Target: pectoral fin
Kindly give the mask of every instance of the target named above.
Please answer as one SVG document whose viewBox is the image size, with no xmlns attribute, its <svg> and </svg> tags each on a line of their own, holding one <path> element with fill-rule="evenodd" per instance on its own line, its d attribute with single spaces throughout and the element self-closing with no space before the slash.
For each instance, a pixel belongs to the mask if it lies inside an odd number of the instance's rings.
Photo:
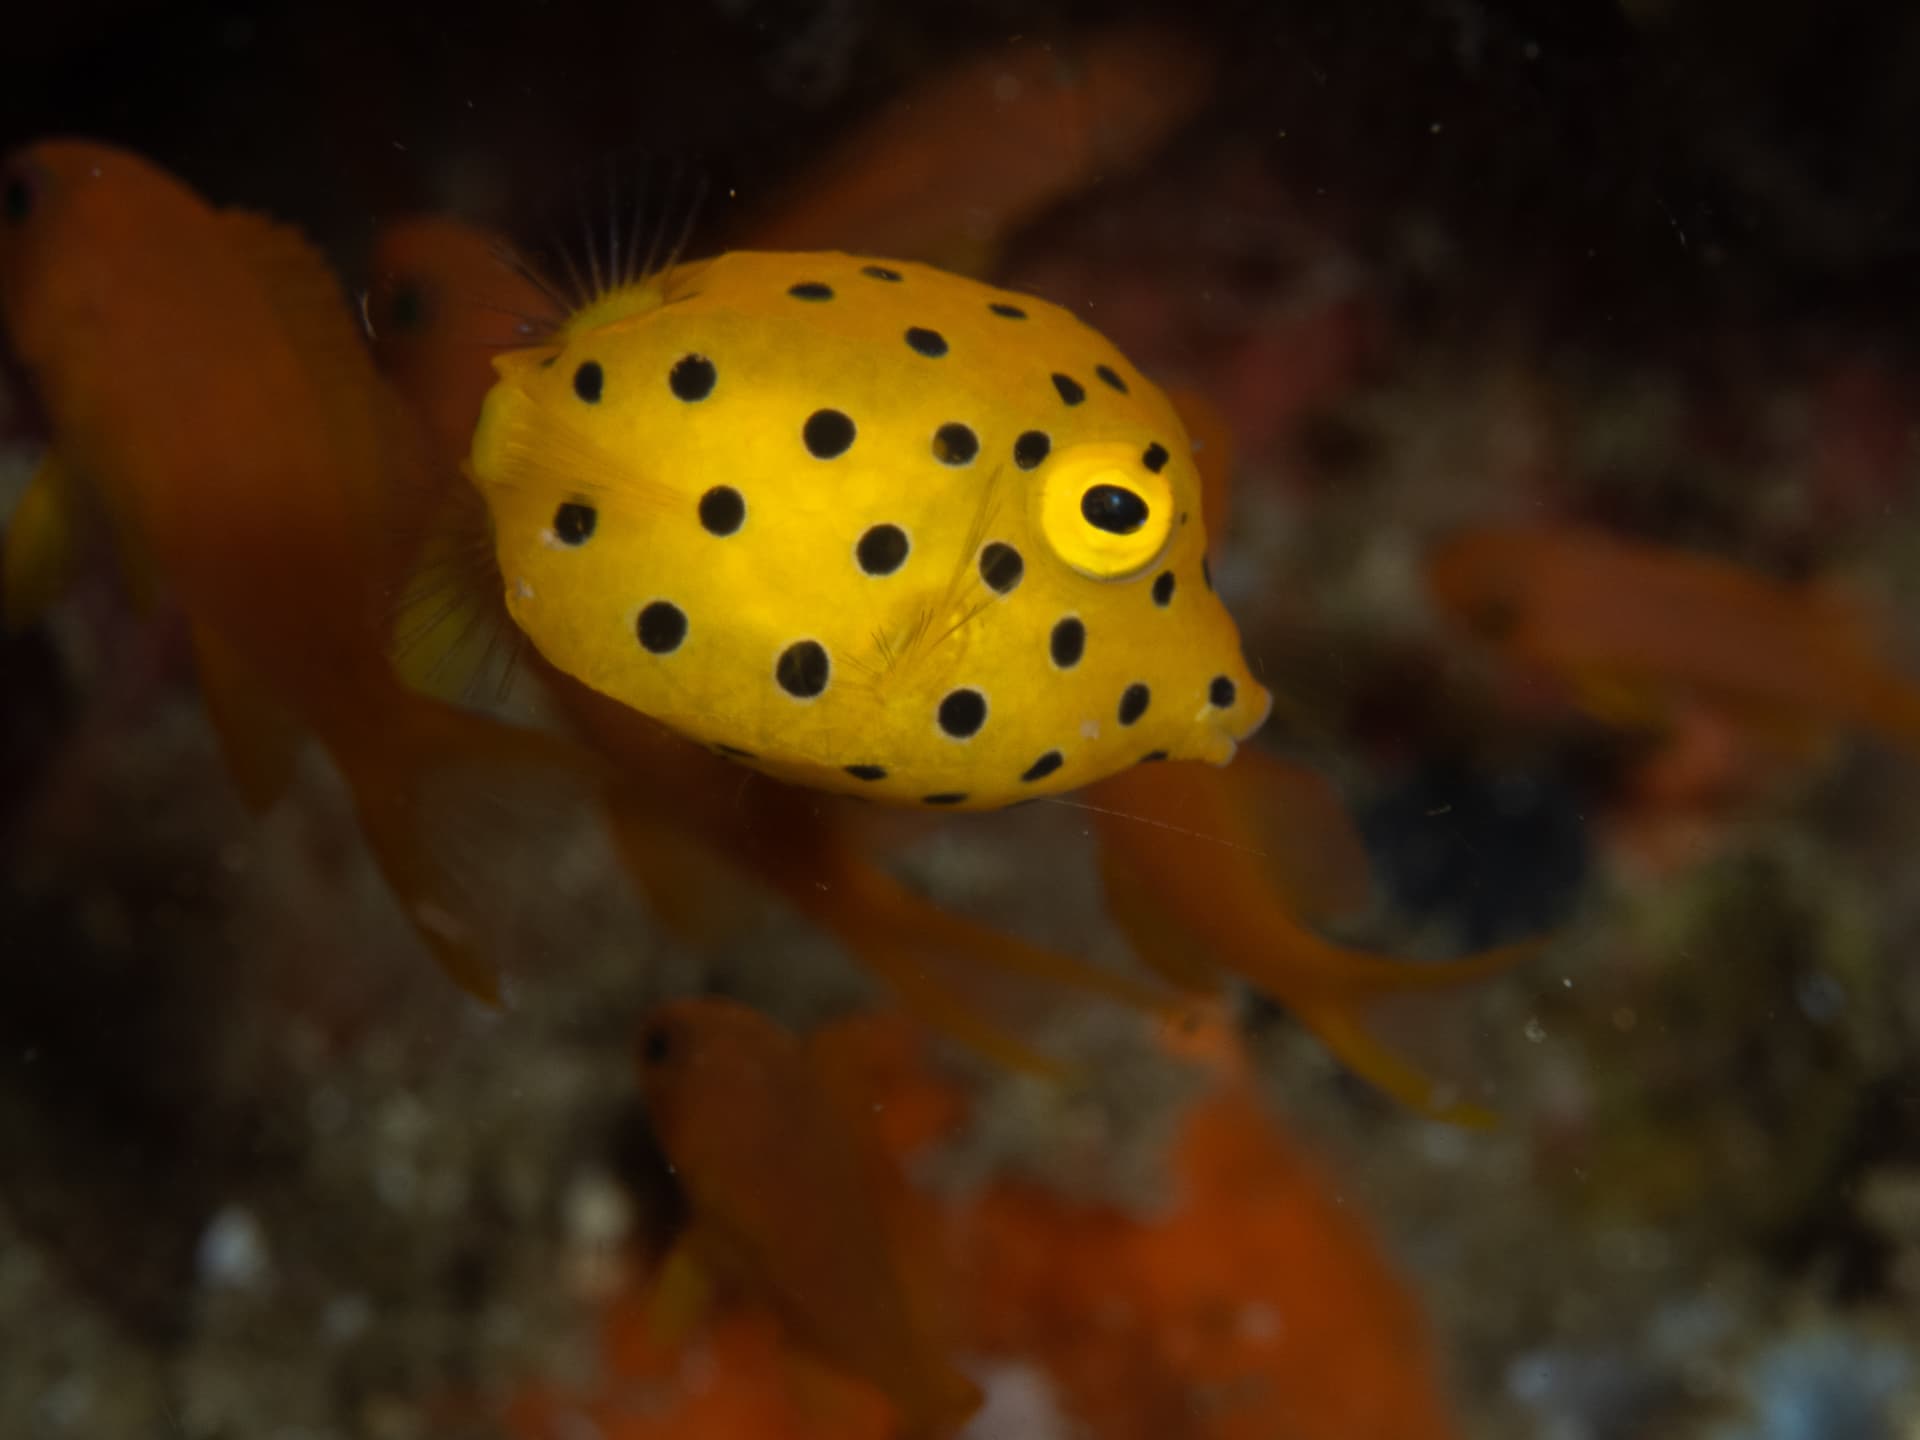
<svg viewBox="0 0 1920 1440">
<path fill-rule="evenodd" d="M 193 642 L 204 703 L 237 786 L 249 810 L 258 816 L 271 808 L 286 789 L 296 766 L 302 733 L 293 719 L 217 635 L 202 627 L 194 627 Z"/>
<path fill-rule="evenodd" d="M 78 552 L 70 479 L 58 456 L 49 450 L 29 482 L 7 524 L 0 554 L 0 591 L 3 595 L 5 625 L 13 631 L 34 623 L 69 586 L 77 568 Z"/>
<path fill-rule="evenodd" d="M 1665 728 L 1670 720 L 1671 702 L 1657 687 L 1607 671 L 1595 670 L 1573 670 L 1566 676 L 1580 707 L 1603 724 L 1629 731 L 1657 731 Z"/>
<path fill-rule="evenodd" d="M 683 1238 L 668 1253 L 655 1277 L 647 1308 L 647 1331 L 653 1341 L 664 1346 L 676 1346 L 695 1330 L 711 1309 L 716 1296 L 712 1274 L 700 1258 L 690 1238 Z"/>
</svg>

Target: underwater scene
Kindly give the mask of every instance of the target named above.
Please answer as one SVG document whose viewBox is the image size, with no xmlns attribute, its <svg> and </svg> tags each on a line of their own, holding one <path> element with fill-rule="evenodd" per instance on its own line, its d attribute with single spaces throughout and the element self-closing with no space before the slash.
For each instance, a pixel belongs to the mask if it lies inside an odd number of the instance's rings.
<svg viewBox="0 0 1920 1440">
<path fill-rule="evenodd" d="M 1920 14 L 1811 0 L 694 1 L 491 6 L 84 1 L 9 16 L 0 149 L 0 1440 L 1915 1440 L 1920 1430 Z"/>
</svg>

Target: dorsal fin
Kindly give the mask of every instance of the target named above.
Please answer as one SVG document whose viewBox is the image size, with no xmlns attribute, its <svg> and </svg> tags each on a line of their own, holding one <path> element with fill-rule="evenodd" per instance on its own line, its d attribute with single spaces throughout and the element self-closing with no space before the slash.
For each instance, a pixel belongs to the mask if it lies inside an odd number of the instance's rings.
<svg viewBox="0 0 1920 1440">
<path fill-rule="evenodd" d="M 418 419 L 409 412 L 374 365 L 361 324 L 328 260 L 296 229 L 249 211 L 222 211 L 218 220 L 238 259 L 259 282 L 286 339 L 312 383 L 313 394 L 341 461 L 336 481 L 348 490 L 363 527 L 370 594 L 363 597 L 369 623 L 380 624 L 418 555 L 421 533 L 438 507 L 443 492 L 432 483 L 428 441 Z"/>
<path fill-rule="evenodd" d="M 250 268 L 261 283 L 290 339 L 319 378 L 340 380 L 361 387 L 374 382 L 375 373 L 360 330 L 340 281 L 324 257 L 298 230 L 256 213 L 229 209 L 220 213 L 219 222 L 239 259 Z"/>
</svg>

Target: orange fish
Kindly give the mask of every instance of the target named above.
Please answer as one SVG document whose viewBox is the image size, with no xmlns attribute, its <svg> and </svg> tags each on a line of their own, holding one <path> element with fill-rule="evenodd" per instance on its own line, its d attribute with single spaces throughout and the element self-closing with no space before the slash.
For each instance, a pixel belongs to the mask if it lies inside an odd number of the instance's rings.
<svg viewBox="0 0 1920 1440">
<path fill-rule="evenodd" d="M 1840 725 L 1863 728 L 1910 752 L 1920 752 L 1920 687 L 1893 670 L 1860 615 L 1831 597 L 1764 577 L 1727 561 L 1628 540 L 1574 525 L 1520 524 L 1469 531 L 1441 545 L 1427 561 L 1427 586 L 1442 612 L 1506 658 L 1571 685 L 1585 707 L 1605 720 L 1636 727 L 1663 726 L 1677 703 L 1705 702 L 1798 749 Z"/>
<path fill-rule="evenodd" d="M 1027 1184 L 1001 1181 L 970 1206 L 957 1227 L 976 1305 L 975 1339 L 986 1350 L 1039 1359 L 1087 1434 L 1106 1440 L 1270 1440 L 1281 1435 L 1351 1440 L 1451 1440 L 1456 1434 L 1424 1316 L 1362 1221 L 1239 1082 L 1200 1102 L 1184 1120 L 1170 1163 L 1174 1190 L 1170 1212 L 1142 1220 L 1110 1208 L 1069 1202 Z"/>
<path fill-rule="evenodd" d="M 444 218 L 417 215 L 384 224 L 376 240 L 367 314 L 380 367 L 417 411 L 441 461 L 457 470 L 469 452 L 481 402 L 496 379 L 493 356 L 527 343 L 527 333 L 552 316 L 552 302 L 511 267 L 501 241 L 476 227 Z"/>
<path fill-rule="evenodd" d="M 1289 1009 L 1349 1067 L 1394 1097 L 1427 1115 L 1460 1124 L 1487 1125 L 1494 1117 L 1417 1072 L 1371 1035 L 1362 1023 L 1367 1006 L 1390 996 L 1466 985 L 1508 969 L 1538 947 L 1530 941 L 1443 964 L 1413 963 L 1341 947 L 1314 933 L 1302 916 L 1336 913 L 1364 895 L 1364 858 L 1347 822 L 1318 780 L 1248 748 L 1226 769 L 1146 764 L 1103 782 L 1090 793 L 1098 803 L 1101 863 L 1111 910 L 1142 958 L 1192 994 L 1211 993 L 1231 973 Z"/>
<path fill-rule="evenodd" d="M 92 143 L 50 142 L 11 155 L 0 174 L 0 306 L 9 340 L 51 425 L 53 453 L 6 537 L 9 594 L 39 600 L 58 591 L 74 515 L 91 496 L 112 522 L 123 554 L 159 585 L 188 621 L 207 709 L 242 793 L 257 811 L 271 805 L 288 783 L 302 736 L 317 737 L 346 780 L 369 848 L 421 938 L 452 975 L 483 996 L 496 988 L 473 887 L 448 858 L 443 823 L 471 830 L 436 803 L 463 804 L 490 791 L 489 772 L 573 763 L 558 743 L 470 716 L 405 690 L 388 662 L 382 621 L 391 499 L 421 485 L 427 460 L 416 426 L 377 376 L 332 273 L 297 234 L 252 215 L 217 211 L 181 183 L 129 153 Z"/>
<path fill-rule="evenodd" d="M 1164 26 L 1138 23 L 1115 26 L 1069 46 L 1024 41 L 940 72 L 929 83 L 896 100 L 799 181 L 751 232 L 754 248 L 770 250 L 852 250 L 927 261 L 963 273 L 981 273 L 1010 235 L 1059 199 L 1140 163 L 1200 108 L 1211 90 L 1214 59 L 1191 38 Z"/>
<path fill-rule="evenodd" d="M 1143 764 L 1091 787 L 1086 800 L 1097 815 L 1101 865 L 1110 911 L 1142 959 L 1191 995 L 1210 994 L 1229 973 L 1287 1007 L 1347 1065 L 1389 1094 L 1427 1115 L 1471 1126 L 1491 1123 L 1493 1116 L 1426 1078 L 1373 1037 L 1362 1023 L 1368 1006 L 1393 995 L 1469 984 L 1516 964 L 1538 946 L 1530 941 L 1444 964 L 1415 964 L 1340 947 L 1315 934 L 1308 922 L 1351 913 L 1365 904 L 1370 890 L 1369 859 L 1336 792 L 1323 778 L 1245 745 L 1227 768 Z M 1196 454 L 1211 535 L 1225 532 L 1230 505 L 1231 431 L 1216 413 L 1194 432 L 1204 439 Z M 1197 396 L 1186 395 L 1181 409 L 1210 415 Z"/>
<path fill-rule="evenodd" d="M 978 1407 L 980 1393 L 950 1362 L 938 1342 L 929 1280 L 933 1237 L 872 1125 L 872 1100 L 827 1040 L 800 1041 L 763 1015 L 728 1001 L 695 999 L 668 1003 L 649 1014 L 640 1037 L 640 1074 L 648 1114 L 687 1201 L 691 1219 L 686 1237 L 668 1264 L 752 1294 L 778 1314 L 792 1337 L 842 1372 L 866 1379 L 888 1396 L 902 1417 L 902 1436 L 948 1436 Z M 673 1286 L 662 1289 L 670 1307 Z"/>
</svg>

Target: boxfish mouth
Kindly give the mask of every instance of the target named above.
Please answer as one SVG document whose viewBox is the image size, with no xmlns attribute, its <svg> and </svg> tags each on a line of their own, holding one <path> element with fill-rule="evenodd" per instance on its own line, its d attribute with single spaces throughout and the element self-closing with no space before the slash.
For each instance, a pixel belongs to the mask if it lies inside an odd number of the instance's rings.
<svg viewBox="0 0 1920 1440">
<path fill-rule="evenodd" d="M 1243 742 L 1260 730 L 1271 715 L 1274 705 L 1273 693 L 1266 687 L 1250 681 L 1243 694 L 1245 713 L 1241 722 L 1237 727 L 1230 728 L 1229 733 L 1236 742 Z"/>
<path fill-rule="evenodd" d="M 1257 732 L 1267 720 L 1273 707 L 1272 692 L 1248 679 L 1242 686 L 1239 696 L 1230 708 L 1215 711 L 1201 725 L 1197 739 L 1197 747 L 1189 756 L 1217 766 L 1231 764 L 1240 745 Z"/>
</svg>

